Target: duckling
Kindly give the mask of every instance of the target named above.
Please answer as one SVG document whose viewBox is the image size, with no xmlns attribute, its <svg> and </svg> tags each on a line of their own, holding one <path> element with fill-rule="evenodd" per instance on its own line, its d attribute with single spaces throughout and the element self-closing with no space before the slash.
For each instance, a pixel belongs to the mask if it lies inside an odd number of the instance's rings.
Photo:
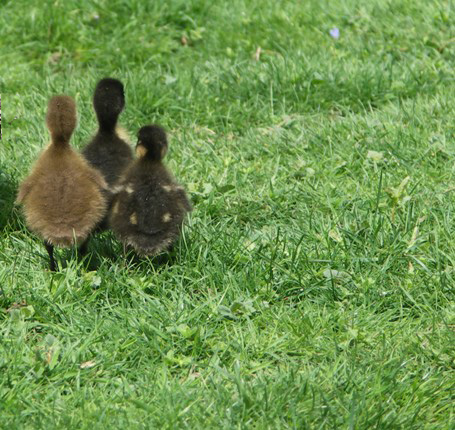
<svg viewBox="0 0 455 430">
<path fill-rule="evenodd" d="M 27 226 L 44 240 L 49 255 L 51 271 L 55 271 L 55 263 L 53 255 L 54 246 L 67 247 L 77 244 L 84 244 L 90 233 L 105 215 L 107 210 L 107 201 L 102 191 L 108 187 L 101 174 L 92 167 L 88 163 L 82 156 L 72 149 L 69 142 L 76 125 L 76 106 L 74 101 L 70 96 L 61 95 L 50 98 L 46 117 L 46 121 L 51 137 L 51 141 L 47 148 L 43 151 L 35 163 L 29 175 L 20 185 L 16 202 L 23 205 Z"/>
<path fill-rule="evenodd" d="M 115 235 L 126 245 L 132 246 L 139 255 L 154 255 L 170 248 L 179 235 L 185 214 L 193 209 L 182 186 L 177 183 L 172 175 L 163 164 L 162 160 L 168 149 L 167 135 L 164 129 L 156 125 L 149 125 L 139 129 L 136 150 L 137 160 L 133 162 L 123 176 L 119 184 L 120 191 L 115 196 L 109 218 L 109 224 Z"/>
<path fill-rule="evenodd" d="M 123 85 L 119 80 L 110 78 L 104 78 L 98 82 L 95 89 L 93 101 L 94 109 L 96 113 L 99 125 L 99 129 L 93 139 L 83 149 L 82 153 L 92 166 L 98 169 L 104 177 L 109 187 L 112 187 L 119 179 L 121 174 L 133 160 L 133 153 L 131 148 L 127 141 L 127 136 L 123 129 L 116 127 L 118 118 L 125 106 L 124 89 Z"/>
</svg>

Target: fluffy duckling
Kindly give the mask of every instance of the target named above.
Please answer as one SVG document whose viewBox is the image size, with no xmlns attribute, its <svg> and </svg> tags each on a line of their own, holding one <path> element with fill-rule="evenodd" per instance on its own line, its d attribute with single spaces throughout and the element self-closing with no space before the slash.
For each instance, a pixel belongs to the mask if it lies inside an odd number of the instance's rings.
<svg viewBox="0 0 455 430">
<path fill-rule="evenodd" d="M 121 175 L 133 159 L 133 154 L 130 146 L 127 142 L 127 137 L 125 132 L 121 129 L 116 127 L 118 118 L 125 105 L 124 89 L 123 85 L 119 80 L 110 78 L 104 78 L 98 82 L 94 93 L 93 104 L 97 117 L 99 125 L 99 129 L 93 139 L 87 145 L 82 152 L 84 156 L 92 166 L 98 169 L 104 177 L 109 187 L 112 187 L 119 179 Z"/>
<path fill-rule="evenodd" d="M 167 151 L 168 145 L 166 134 L 162 128 L 156 125 L 149 125 L 139 129 L 136 151 L 138 158 L 128 169 L 123 176 L 119 184 L 120 192 L 115 196 L 109 218 L 110 226 L 117 237 L 126 245 L 132 246 L 139 255 L 154 255 L 170 248 L 179 235 L 185 214 L 192 209 L 183 187 L 176 182 L 172 175 L 163 164 L 162 160 Z"/>
<path fill-rule="evenodd" d="M 29 175 L 20 186 L 16 202 L 23 204 L 27 224 L 29 228 L 43 238 L 50 258 L 50 270 L 55 271 L 55 262 L 53 256 L 53 246 L 67 247 L 84 243 L 91 232 L 105 215 L 107 210 L 107 205 L 103 190 L 107 188 L 107 184 L 101 174 L 88 164 L 86 160 L 71 148 L 69 142 L 76 125 L 76 106 L 74 101 L 70 96 L 61 95 L 50 98 L 46 119 L 47 126 L 51 135 L 51 143 L 42 153 L 35 163 Z"/>
</svg>

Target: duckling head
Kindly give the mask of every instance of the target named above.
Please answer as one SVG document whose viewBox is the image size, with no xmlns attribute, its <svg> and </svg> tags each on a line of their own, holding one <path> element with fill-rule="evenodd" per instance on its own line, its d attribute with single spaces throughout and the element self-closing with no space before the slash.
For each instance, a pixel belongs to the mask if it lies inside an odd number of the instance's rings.
<svg viewBox="0 0 455 430">
<path fill-rule="evenodd" d="M 168 146 L 167 138 L 165 130 L 161 127 L 157 125 L 148 125 L 141 128 L 138 133 L 138 140 L 136 148 L 136 153 L 139 158 L 144 158 L 155 161 L 161 161 L 167 152 Z"/>
<path fill-rule="evenodd" d="M 53 142 L 58 143 L 64 143 L 68 142 L 76 126 L 77 121 L 76 106 L 74 101 L 71 97 L 64 95 L 53 96 L 49 101 L 46 119 L 46 123 L 52 137 Z"/>
<path fill-rule="evenodd" d="M 105 78 L 99 81 L 95 89 L 93 103 L 94 107 L 99 123 L 101 129 L 109 131 L 114 131 L 118 117 L 124 108 L 125 104 L 124 89 L 123 85 L 119 80 L 111 78 Z"/>
</svg>

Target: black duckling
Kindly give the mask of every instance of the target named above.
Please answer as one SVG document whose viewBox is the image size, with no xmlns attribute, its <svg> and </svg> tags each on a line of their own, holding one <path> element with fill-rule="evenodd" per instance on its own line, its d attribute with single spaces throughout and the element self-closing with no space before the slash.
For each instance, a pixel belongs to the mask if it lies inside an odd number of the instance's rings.
<svg viewBox="0 0 455 430">
<path fill-rule="evenodd" d="M 103 191 L 108 186 L 101 174 L 89 164 L 82 156 L 72 149 L 69 143 L 72 134 L 76 126 L 76 106 L 74 101 L 70 96 L 61 95 L 50 98 L 46 119 L 47 126 L 51 135 L 51 143 L 41 154 L 35 163 L 29 175 L 20 186 L 16 202 L 23 204 L 26 221 L 29 228 L 43 238 L 50 258 L 50 270 L 55 271 L 55 262 L 53 256 L 53 246 L 67 247 L 84 243 L 94 228 L 106 214 L 107 204 Z"/>
<path fill-rule="evenodd" d="M 123 85 L 119 80 L 110 78 L 104 78 L 98 82 L 94 93 L 93 104 L 98 120 L 99 128 L 96 134 L 83 150 L 82 153 L 92 166 L 98 169 L 104 177 L 109 187 L 111 187 L 119 180 L 120 176 L 129 165 L 133 159 L 133 154 L 130 145 L 126 142 L 127 138 L 123 130 L 116 126 L 119 115 L 123 111 L 125 104 L 124 89 Z"/>
<path fill-rule="evenodd" d="M 144 126 L 139 130 L 136 151 L 138 158 L 128 169 L 123 176 L 119 184 L 119 193 L 115 196 L 109 218 L 109 224 L 115 235 L 126 245 L 132 246 L 139 255 L 154 255 L 170 248 L 179 235 L 185 214 L 192 209 L 183 187 L 176 182 L 172 175 L 161 161 L 167 151 L 168 145 L 165 131 L 157 125 Z"/>
</svg>

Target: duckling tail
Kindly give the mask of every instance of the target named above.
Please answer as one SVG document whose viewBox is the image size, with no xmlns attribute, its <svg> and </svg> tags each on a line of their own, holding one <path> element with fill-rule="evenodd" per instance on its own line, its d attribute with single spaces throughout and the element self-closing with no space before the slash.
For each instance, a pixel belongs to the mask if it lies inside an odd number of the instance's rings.
<svg viewBox="0 0 455 430">
<path fill-rule="evenodd" d="M 63 143 L 68 142 L 76 126 L 77 119 L 76 110 L 76 105 L 74 101 L 71 97 L 64 95 L 53 96 L 49 101 L 46 119 L 47 126 L 55 143 Z"/>
</svg>

